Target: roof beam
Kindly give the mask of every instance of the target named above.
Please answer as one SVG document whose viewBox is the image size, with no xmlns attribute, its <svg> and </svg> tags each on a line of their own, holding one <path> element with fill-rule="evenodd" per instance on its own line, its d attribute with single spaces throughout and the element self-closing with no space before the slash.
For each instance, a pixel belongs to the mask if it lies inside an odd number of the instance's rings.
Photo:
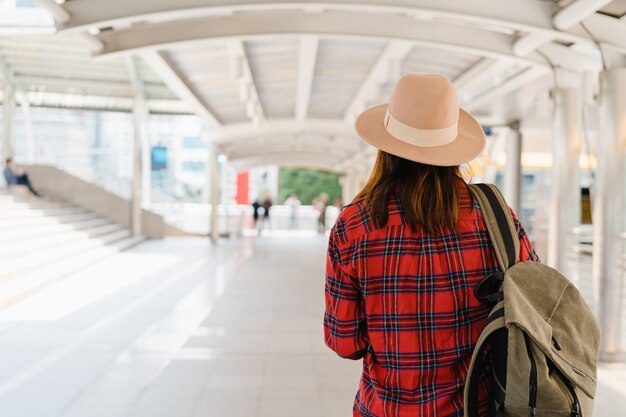
<svg viewBox="0 0 626 417">
<path fill-rule="evenodd" d="M 99 111 L 132 112 L 132 98 L 128 97 L 117 97 L 113 99 L 116 101 L 115 105 L 109 106 L 102 104 L 94 104 L 99 101 L 110 99 L 109 97 L 89 95 L 86 100 L 80 102 L 71 102 L 69 98 L 71 94 L 51 92 L 35 92 L 31 91 L 22 93 L 28 97 L 30 106 L 41 108 L 82 109 L 80 110 Z M 186 115 L 191 113 L 190 111 L 180 108 L 179 104 L 184 102 L 176 100 L 173 107 L 169 108 L 165 105 L 164 100 L 148 100 L 147 104 L 151 114 L 155 114 L 178 115 L 182 114 Z"/>
<path fill-rule="evenodd" d="M 59 30 L 72 30 L 83 31 L 93 27 L 110 27 L 154 19 L 187 19 L 210 14 L 218 15 L 241 11 L 261 10 L 265 12 L 273 10 L 292 10 L 296 7 L 311 9 L 316 7 L 329 8 L 335 4 L 343 9 L 354 11 L 403 13 L 410 12 L 418 12 L 432 16 L 460 18 L 465 21 L 509 27 L 521 31 L 532 31 L 539 30 L 554 31 L 551 18 L 559 9 L 555 3 L 530 0 L 473 0 L 469 2 L 454 0 L 388 0 L 383 3 L 367 0 L 306 0 L 295 2 L 291 0 L 223 0 L 213 1 L 209 3 L 205 0 L 178 0 L 174 2 L 169 0 L 132 1 L 124 0 L 82 0 L 65 2 L 63 7 L 71 14 L 71 19 L 68 23 L 59 25 Z"/>
<path fill-rule="evenodd" d="M 144 83 L 138 68 L 137 57 L 129 54 L 126 58 L 128 70 L 133 91 L 135 95 L 135 98 L 142 102 L 146 102 L 146 95 Z"/>
<path fill-rule="evenodd" d="M 49 11 L 55 21 L 57 25 L 61 25 L 68 24 L 71 20 L 72 16 L 66 9 L 54 0 L 34 0 L 37 5 Z"/>
<path fill-rule="evenodd" d="M 229 160 L 236 169 L 243 169 L 256 166 L 269 165 L 292 166 L 303 166 L 321 169 L 334 172 L 341 172 L 337 167 L 337 163 L 341 160 L 340 157 L 329 157 L 328 151 L 324 153 L 300 152 L 277 152 L 237 158 Z"/>
<path fill-rule="evenodd" d="M 14 82 L 19 85 L 39 85 L 55 87 L 69 87 L 89 89 L 90 88 L 97 89 L 122 90 L 131 91 L 131 86 L 128 82 L 122 81 L 108 81 L 84 79 L 72 79 L 43 76 L 32 76 L 16 75 L 14 78 Z"/>
<path fill-rule="evenodd" d="M 357 141 L 357 137 L 352 126 L 342 121 L 335 120 L 313 119 L 308 119 L 301 121 L 290 119 L 279 120 L 271 119 L 260 126 L 256 126 L 251 123 L 242 123 L 226 125 L 214 133 L 213 140 L 218 143 L 226 143 L 247 140 L 251 138 L 268 137 L 273 137 L 279 135 L 325 135 L 353 139 Z"/>
<path fill-rule="evenodd" d="M 371 92 L 376 86 L 384 83 L 390 77 L 389 64 L 394 60 L 403 61 L 412 49 L 412 44 L 405 42 L 392 42 L 387 45 L 370 71 L 365 81 L 361 86 L 349 105 L 344 116 L 345 122 L 352 123 L 356 117 L 365 107 L 366 103 L 366 99 Z"/>
<path fill-rule="evenodd" d="M 459 91 L 466 88 L 470 85 L 474 83 L 480 79 L 485 73 L 487 71 L 493 67 L 498 61 L 494 59 L 488 58 L 483 58 L 473 65 L 468 69 L 458 76 L 453 80 L 452 80 L 458 92 Z"/>
<path fill-rule="evenodd" d="M 614 0 L 575 0 L 555 14 L 553 18 L 553 23 L 556 28 L 562 30 L 570 28 L 602 8 Z"/>
<path fill-rule="evenodd" d="M 151 51 L 146 51 L 141 54 L 142 59 L 158 74 L 166 85 L 182 100 L 190 104 L 196 113 L 200 116 L 206 118 L 212 125 L 220 126 L 221 123 L 199 96 L 193 89 L 183 78 L 173 65 L 167 58 L 163 52 Z"/>
<path fill-rule="evenodd" d="M 308 10 L 318 8 L 332 9 L 335 4 L 343 10 L 348 10 L 352 12 L 399 13 L 411 13 L 429 17 L 450 18 L 473 24 L 506 27 L 516 31 L 530 33 L 521 39 L 515 49 L 521 55 L 526 55 L 548 41 L 555 39 L 571 42 L 593 43 L 586 34 L 573 30 L 563 31 L 555 29 L 552 16 L 562 16 L 555 18 L 557 22 L 571 23 L 571 16 L 578 17 L 582 11 L 588 11 L 590 6 L 600 9 L 600 4 L 610 2 L 606 0 L 578 0 L 561 10 L 556 2 L 547 2 L 532 0 L 473 0 L 469 2 L 454 0 L 390 0 L 383 3 L 369 0 L 306 0 L 295 2 L 291 0 L 224 0 L 212 1 L 210 5 L 204 0 L 153 0 L 146 2 L 119 0 L 81 0 L 64 2 L 63 7 L 71 16 L 70 22 L 58 25 L 59 30 L 84 31 L 94 27 L 100 28 L 122 26 L 154 19 L 165 20 L 190 19 L 210 15 L 217 16 L 231 14 L 237 11 L 285 11 L 300 7 Z M 614 46 L 625 49 L 624 39 L 619 39 Z M 44 2 L 56 3 L 52 0 L 43 0 Z M 610 38 L 602 41 L 610 44 Z"/>
<path fill-rule="evenodd" d="M 105 46 L 100 55 L 107 56 L 143 50 L 152 50 L 191 44 L 212 39 L 235 38 L 239 40 L 262 35 L 283 35 L 306 34 L 332 38 L 357 38 L 389 41 L 393 40 L 404 41 L 429 47 L 489 57 L 498 57 L 533 65 L 547 66 L 545 61 L 539 54 L 531 54 L 525 57 L 514 56 L 511 46 L 514 40 L 512 35 L 472 27 L 440 22 L 425 21 L 417 24 L 413 18 L 396 15 L 381 15 L 376 18 L 377 25 L 371 25 L 372 15 L 343 12 L 309 13 L 299 12 L 285 12 L 278 14 L 247 14 L 140 25 L 123 30 L 103 32 L 99 35 Z M 574 71 L 579 71 L 579 66 L 568 68 L 562 67 Z"/>
<path fill-rule="evenodd" d="M 480 106 L 480 105 L 509 93 L 513 92 L 518 89 L 536 79 L 547 74 L 549 70 L 547 68 L 535 67 L 530 66 L 513 75 L 501 83 L 489 90 L 475 97 L 465 104 L 466 109 L 470 110 Z"/>
<path fill-rule="evenodd" d="M 568 29 L 582 21 L 612 1 L 613 0 L 575 0 L 555 14 L 552 20 L 553 25 L 560 30 L 564 30 Z M 530 33 L 519 38 L 512 47 L 517 55 L 524 56 L 534 51 L 541 46 L 555 39 L 555 34 L 550 32 L 544 32 L 542 33 Z"/>
<path fill-rule="evenodd" d="M 106 79 L 113 79 L 121 75 L 126 76 L 127 74 L 123 67 L 114 67 L 103 65 L 99 65 L 89 61 L 84 63 L 64 62 L 57 59 L 48 61 L 44 60 L 36 61 L 28 61 L 20 59 L 13 59 L 8 59 L 16 73 L 28 73 L 41 74 L 42 72 L 49 73 L 60 73 L 69 77 L 71 76 L 90 77 L 94 78 L 103 77 Z"/>
<path fill-rule="evenodd" d="M 329 155 L 328 147 L 333 147 L 333 156 L 348 155 L 352 155 L 355 150 L 355 144 L 351 144 L 340 141 L 333 141 L 333 138 L 327 138 L 313 143 L 307 142 L 298 137 L 294 137 L 289 139 L 281 138 L 283 140 L 276 140 L 272 142 L 250 142 L 244 147 L 240 146 L 236 147 L 222 146 L 221 149 L 231 158 L 259 155 L 265 153 L 305 152 L 312 153 L 320 153 L 324 155 Z"/>
<path fill-rule="evenodd" d="M 235 69 L 236 73 L 234 75 L 239 78 L 240 88 L 245 90 L 245 94 L 241 94 L 241 99 L 246 103 L 248 116 L 258 125 L 261 120 L 265 120 L 265 115 L 258 90 L 243 41 L 239 39 L 232 39 L 229 44 L 232 56 L 236 60 Z"/>
<path fill-rule="evenodd" d="M 316 62 L 319 43 L 319 38 L 307 36 L 301 39 L 299 62 L 298 90 L 297 94 L 295 116 L 297 120 L 304 120 L 307 115 L 310 102 L 310 99 L 316 67 Z"/>
<path fill-rule="evenodd" d="M 493 58 L 483 58 L 468 69 L 452 80 L 455 86 L 459 100 L 460 105 L 464 106 L 471 93 L 474 86 L 484 79 L 492 76 L 494 72 L 500 70 L 502 66 L 510 64 Z"/>
<path fill-rule="evenodd" d="M 583 20 L 585 26 L 594 36 L 602 46 L 613 50 L 622 53 L 626 50 L 626 20 L 622 19 L 621 20 L 600 14 L 596 13 Z M 582 36 L 589 36 L 587 32 L 579 25 L 572 28 L 572 32 Z"/>
</svg>

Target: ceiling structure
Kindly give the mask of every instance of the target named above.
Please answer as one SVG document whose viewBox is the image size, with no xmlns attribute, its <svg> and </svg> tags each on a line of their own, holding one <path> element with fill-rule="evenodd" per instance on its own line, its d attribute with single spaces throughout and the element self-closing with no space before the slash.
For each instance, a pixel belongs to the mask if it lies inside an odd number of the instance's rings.
<svg viewBox="0 0 626 417">
<path fill-rule="evenodd" d="M 144 2 L 123 0 L 37 0 L 54 18 L 58 33 L 53 36 L 0 36 L 0 59 L 17 85 L 22 85 L 33 105 L 63 105 L 62 94 L 87 97 L 73 106 L 117 110 L 131 110 L 133 93 L 127 58 L 134 55 L 151 113 L 195 113 L 206 120 L 211 137 L 231 160 L 245 166 L 272 163 L 311 165 L 344 172 L 371 158 L 371 149 L 356 138 L 352 126 L 356 115 L 368 106 L 385 102 L 398 78 L 406 72 L 439 73 L 448 76 L 457 87 L 461 104 L 487 125 L 504 125 L 530 116 L 553 83 L 553 69 L 572 74 L 598 74 L 609 56 L 626 54 L 626 1 L 578 0 L 563 2 L 544 0 L 350 0 L 330 1 L 238 0 L 152 0 Z"/>
</svg>

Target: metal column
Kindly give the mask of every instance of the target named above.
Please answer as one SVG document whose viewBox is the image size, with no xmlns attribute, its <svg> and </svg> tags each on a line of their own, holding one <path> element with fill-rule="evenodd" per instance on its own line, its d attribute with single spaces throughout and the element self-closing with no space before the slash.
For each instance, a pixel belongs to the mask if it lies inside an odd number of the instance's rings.
<svg viewBox="0 0 626 417">
<path fill-rule="evenodd" d="M 574 228 L 580 224 L 581 198 L 579 171 L 579 159 L 581 140 L 581 103 L 580 92 L 578 88 L 561 88 L 555 90 L 555 104 L 556 108 L 552 152 L 553 157 L 552 178 L 552 187 L 549 222 L 548 249 L 548 255 L 547 264 L 567 275 L 568 259 L 568 254 L 574 242 L 572 233 Z"/>
<path fill-rule="evenodd" d="M 516 123 L 511 126 L 508 134 L 506 138 L 506 163 L 504 171 L 504 194 L 507 201 L 510 206 L 516 214 L 520 215 L 521 203 L 522 164 L 521 162 L 522 152 L 522 140 L 519 123 Z"/>
<path fill-rule="evenodd" d="M 13 139 L 12 141 L 13 130 L 15 102 L 15 89 L 12 83 L 6 83 L 4 90 L 3 115 L 2 145 L 2 165 L 6 160 L 6 159 L 13 156 Z"/>
<path fill-rule="evenodd" d="M 624 229 L 625 198 L 626 132 L 626 68 L 615 68 L 604 72 L 604 85 L 600 115 L 600 133 L 598 143 L 598 161 L 593 212 L 594 238 L 593 245 L 593 273 L 595 294 L 601 323 L 603 328 L 600 357 L 604 361 L 623 361 L 625 357 L 622 343 L 623 285 L 624 274 L 623 265 L 623 244 L 619 235 Z"/>
<path fill-rule="evenodd" d="M 218 210 L 220 193 L 220 184 L 219 159 L 218 161 L 219 153 L 219 147 L 215 144 L 211 144 L 209 159 L 210 157 L 211 171 L 210 175 L 211 177 L 210 202 L 211 207 L 210 228 L 210 238 L 213 243 L 217 243 L 219 236 Z"/>
</svg>

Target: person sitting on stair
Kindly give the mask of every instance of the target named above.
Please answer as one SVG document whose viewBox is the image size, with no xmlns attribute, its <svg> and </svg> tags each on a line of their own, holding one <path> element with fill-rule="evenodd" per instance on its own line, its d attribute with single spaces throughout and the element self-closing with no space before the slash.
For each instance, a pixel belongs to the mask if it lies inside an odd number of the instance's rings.
<svg viewBox="0 0 626 417">
<path fill-rule="evenodd" d="M 4 176 L 8 187 L 15 185 L 23 185 L 27 187 L 31 193 L 38 197 L 42 197 L 42 194 L 35 190 L 31 183 L 30 179 L 26 173 L 19 173 L 16 169 L 15 165 L 12 158 L 6 158 L 6 166 L 4 170 Z"/>
</svg>

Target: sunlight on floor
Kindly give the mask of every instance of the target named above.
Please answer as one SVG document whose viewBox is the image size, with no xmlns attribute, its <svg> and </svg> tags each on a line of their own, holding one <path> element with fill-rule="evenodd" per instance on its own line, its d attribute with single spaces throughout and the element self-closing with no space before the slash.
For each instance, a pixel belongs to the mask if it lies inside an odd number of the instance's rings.
<svg viewBox="0 0 626 417">
<path fill-rule="evenodd" d="M 54 321 L 94 303 L 147 277 L 175 264 L 180 258 L 175 255 L 153 254 L 139 254 L 121 253 L 116 257 L 90 268 L 89 273 L 83 271 L 73 274 L 57 284 L 21 302 L 0 311 L 0 321 Z"/>
</svg>

